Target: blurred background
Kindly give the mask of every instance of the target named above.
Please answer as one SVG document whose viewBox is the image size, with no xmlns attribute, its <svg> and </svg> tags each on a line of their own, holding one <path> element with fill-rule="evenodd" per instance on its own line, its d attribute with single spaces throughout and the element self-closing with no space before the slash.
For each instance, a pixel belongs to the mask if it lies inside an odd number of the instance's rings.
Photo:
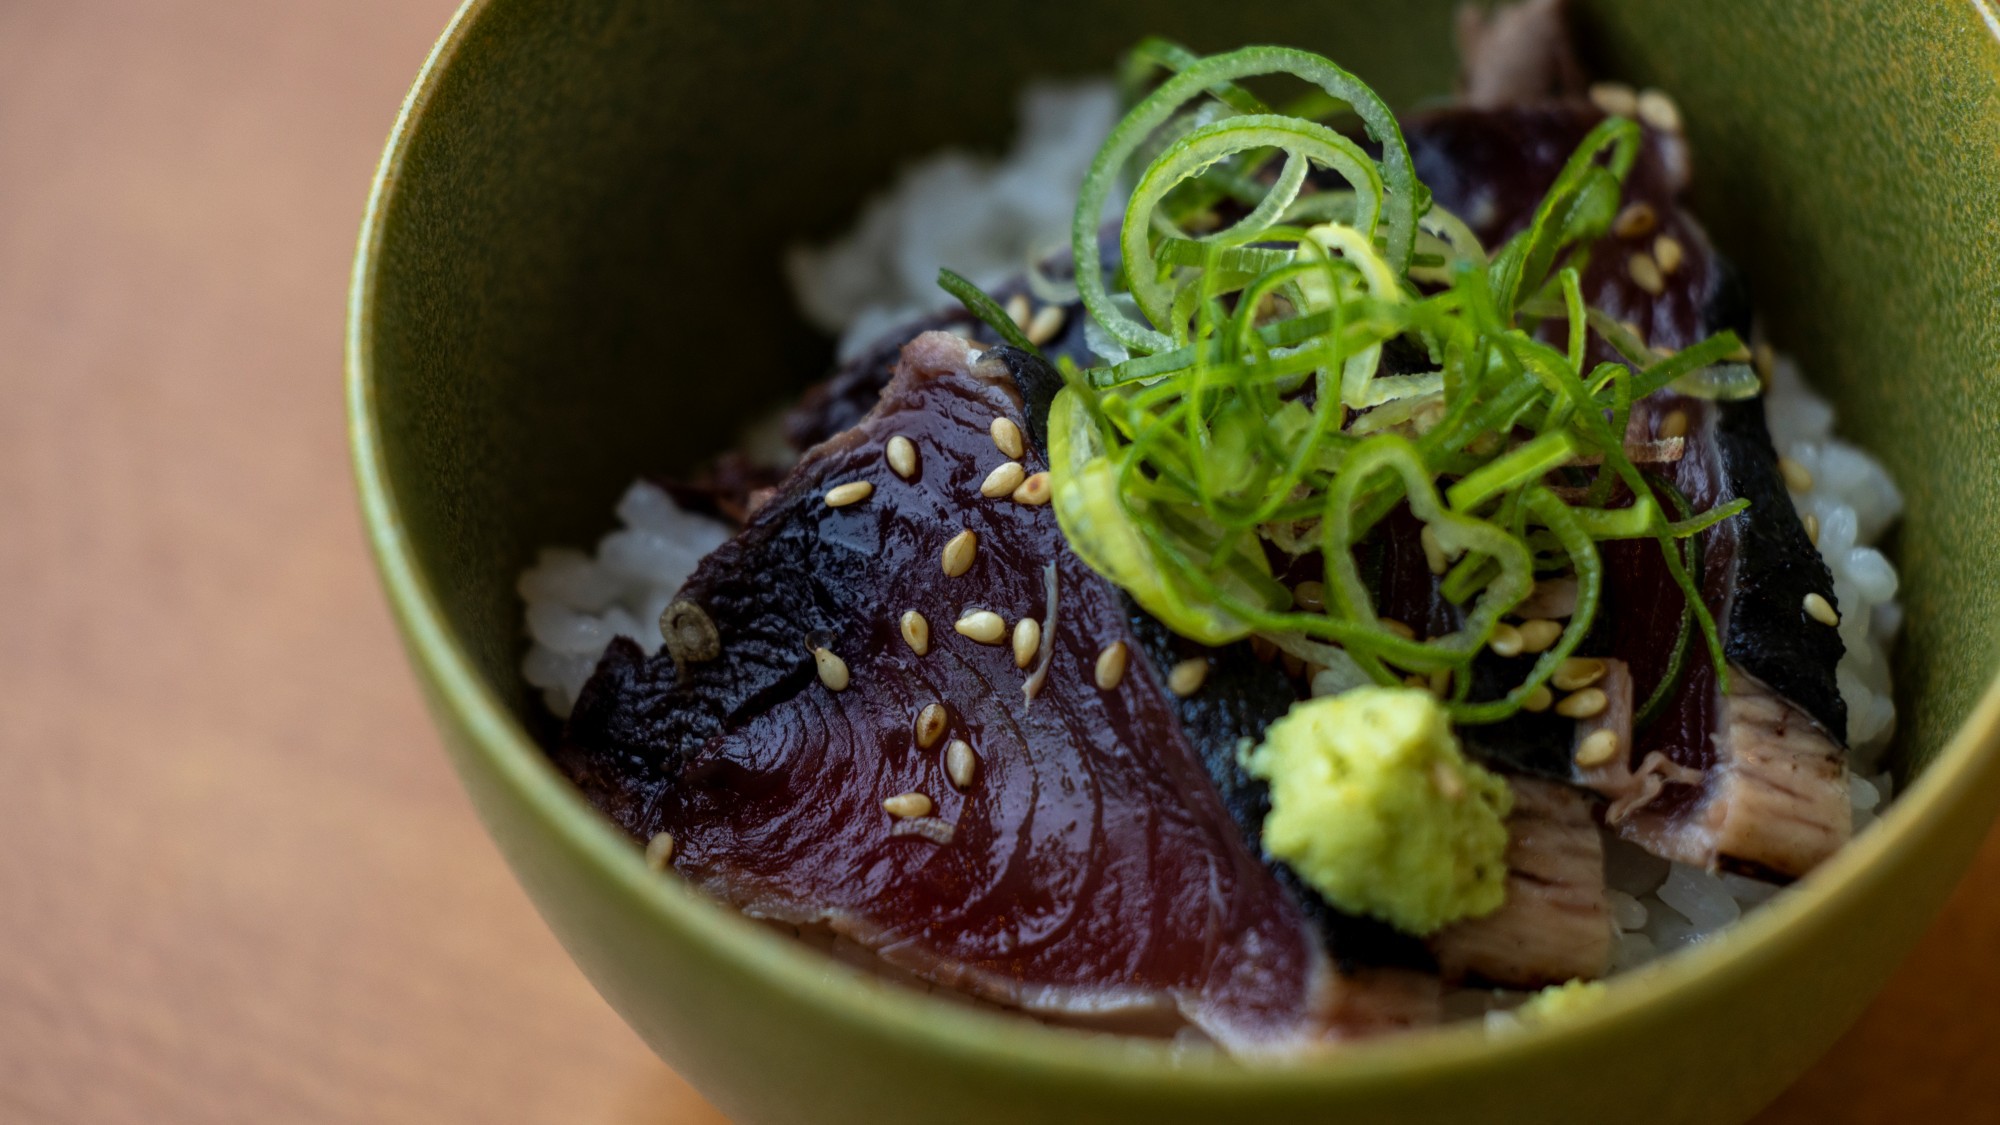
<svg viewBox="0 0 2000 1125">
<path fill-rule="evenodd" d="M 455 5 L 445 0 L 0 0 L 0 679 L 0 1119 L 9 1122 L 465 1122 L 702 1123 L 722 1120 L 618 1022 L 564 957 L 481 834 L 435 743 L 376 589 L 349 483 L 340 389 L 342 318 L 349 260 L 372 168 L 403 93 Z M 1978 1120 L 2000 1102 L 2000 901 L 2000 835 L 1957 897 L 1864 1020 L 1759 1125 Z"/>
</svg>

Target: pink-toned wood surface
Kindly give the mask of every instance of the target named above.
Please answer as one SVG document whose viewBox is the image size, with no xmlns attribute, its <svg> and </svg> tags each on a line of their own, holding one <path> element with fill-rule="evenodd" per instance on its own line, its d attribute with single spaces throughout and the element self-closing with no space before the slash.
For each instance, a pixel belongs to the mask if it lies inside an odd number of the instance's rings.
<svg viewBox="0 0 2000 1125">
<path fill-rule="evenodd" d="M 31 1123 L 422 1122 L 704 1123 L 721 1119 L 626 1030 L 568 963 L 486 843 L 439 753 L 377 595 L 348 482 L 338 378 L 346 270 L 371 167 L 403 91 L 452 6 L 447 0 L 0 0 L 0 1120 Z M 2000 1119 L 2000 901 L 2000 836 L 1951 906 L 1859 1027 L 1761 1121 L 1766 1125 Z"/>
</svg>

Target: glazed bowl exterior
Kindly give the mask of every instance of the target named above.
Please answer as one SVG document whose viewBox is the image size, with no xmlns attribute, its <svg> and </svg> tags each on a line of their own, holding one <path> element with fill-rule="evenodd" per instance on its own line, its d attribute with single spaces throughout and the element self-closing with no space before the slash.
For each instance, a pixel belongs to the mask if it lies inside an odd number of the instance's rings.
<svg viewBox="0 0 2000 1125">
<path fill-rule="evenodd" d="M 513 579 L 539 545 L 594 540 L 625 481 L 690 465 L 823 369 L 827 350 L 792 316 L 777 264 L 788 242 L 833 233 L 902 160 L 954 143 L 995 144 L 1007 135 L 1014 92 L 1028 76 L 1099 73 L 1142 34 L 1163 33 L 1204 49 L 1277 41 L 1328 52 L 1401 104 L 1449 91 L 1450 3 L 1294 3 L 1219 7 L 1172 0 L 1017 4 L 474 0 L 459 13 L 424 68 L 393 132 L 366 212 L 349 311 L 348 390 L 360 498 L 391 606 L 451 758 L 488 829 L 550 926 L 600 991 L 655 1051 L 740 1122 L 1173 1123 L 1298 1119 L 1353 1123 L 1724 1122 L 1742 1120 L 1780 1091 L 1855 1018 L 1959 878 L 2000 803 L 2000 555 L 2000 207 L 2000 24 L 1984 1 L 1590 0 L 1575 5 L 1589 56 L 1607 72 L 1669 89 L 1682 104 L 1697 162 L 1697 210 L 1747 271 L 1774 336 L 1839 404 L 1846 431 L 1884 457 L 1908 493 L 1908 515 L 1895 543 L 1909 619 L 1898 656 L 1900 797 L 1881 822 L 1799 887 L 1719 940 L 1619 979 L 1603 1003 L 1569 1021 L 1490 1039 L 1476 1024 L 1426 1032 L 1291 1063 L 1248 1066 L 1140 1041 L 1062 1031 L 889 987 L 775 936 L 645 867 L 638 850 L 577 796 L 537 747 L 547 722 L 516 673 L 524 642 Z"/>
</svg>

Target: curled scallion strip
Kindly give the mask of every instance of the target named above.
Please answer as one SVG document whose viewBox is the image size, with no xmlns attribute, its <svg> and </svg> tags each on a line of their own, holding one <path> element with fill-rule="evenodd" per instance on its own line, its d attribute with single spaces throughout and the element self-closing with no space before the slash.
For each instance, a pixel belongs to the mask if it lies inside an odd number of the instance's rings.
<svg viewBox="0 0 2000 1125">
<path fill-rule="evenodd" d="M 1720 640 L 1700 593 L 1698 535 L 1742 510 L 1744 501 L 1668 516 L 1623 442 L 1634 404 L 1659 391 L 1728 399 L 1752 390 L 1729 359 L 1740 343 L 1729 333 L 1659 356 L 1583 298 L 1588 248 L 1608 231 L 1640 143 L 1636 124 L 1610 118 L 1584 138 L 1522 231 L 1489 253 L 1463 221 L 1432 205 L 1387 106 L 1343 70 L 1309 53 L 1259 47 L 1206 58 L 1150 40 L 1127 73 L 1137 81 L 1168 72 L 1111 133 L 1084 182 L 1072 230 L 1077 292 L 1089 315 L 1129 353 L 1117 363 L 1081 371 L 1069 365 L 1050 418 L 1054 510 L 1074 551 L 1176 632 L 1211 645 L 1257 635 L 1351 683 L 1450 674 L 1447 707 L 1459 723 L 1495 722 L 1514 713 L 1589 634 L 1603 586 L 1600 541 L 1653 538 L 1688 605 L 1680 649 L 1700 633 L 1723 676 Z M 1382 621 L 1357 558 L 1399 508 L 1421 524 L 1443 597 L 1457 605 L 1458 627 L 1442 636 L 1412 637 Z M 1539 577 L 1573 577 L 1578 606 L 1559 638 L 1498 698 L 1472 698 L 1472 665 Z M 1273 110 L 1239 83 L 1276 74 L 1301 78 L 1315 90 L 1314 114 L 1344 105 L 1359 116 L 1382 157 L 1310 117 Z M 1128 306 L 1117 304 L 1099 252 L 1098 222 L 1116 182 L 1132 183 L 1117 234 Z M 1324 576 L 1325 608 L 1298 606 L 1278 573 L 1316 562 Z M 1625 359 L 1585 369 L 1591 332 Z"/>
</svg>

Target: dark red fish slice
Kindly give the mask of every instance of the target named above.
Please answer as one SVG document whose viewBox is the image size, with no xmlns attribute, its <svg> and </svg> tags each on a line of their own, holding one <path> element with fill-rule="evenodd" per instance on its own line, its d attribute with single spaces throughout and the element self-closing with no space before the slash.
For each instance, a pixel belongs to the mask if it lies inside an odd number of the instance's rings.
<svg viewBox="0 0 2000 1125">
<path fill-rule="evenodd" d="M 912 342 L 882 400 L 860 425 L 813 449 L 742 533 L 704 561 L 680 595 L 713 623 L 720 650 L 676 676 L 668 656 L 648 658 L 626 641 L 614 646 L 571 717 L 560 759 L 597 802 L 638 838 L 671 831 L 677 872 L 752 916 L 833 929 L 920 976 L 1029 1011 L 1168 1029 L 1184 1019 L 1236 1051 L 1286 1050 L 1333 1036 L 1428 1016 L 1426 989 L 1336 975 L 1299 907 L 1241 838 L 1136 644 L 1121 682 L 1101 691 L 1094 672 L 1107 645 L 1132 643 L 1119 594 L 1066 549 L 1051 509 L 980 495 L 981 481 L 1006 459 L 987 432 L 996 416 L 1022 422 L 1020 399 L 1005 365 L 990 355 L 968 371 L 968 345 L 955 335 L 929 333 Z M 1044 568 L 1054 563 L 1059 594 L 1047 683 L 1031 702 L 1010 646 L 979 643 L 952 630 L 961 613 L 988 609 L 1012 623 L 1048 614 Z M 948 779 L 943 759 L 949 739 L 965 739 L 978 755 L 977 775 L 963 794 Z M 932 748 L 919 748 L 911 731 L 918 713 L 933 701 L 951 708 L 950 728 Z M 946 542 L 965 529 L 979 538 L 971 570 L 947 578 L 939 560 Z M 885 441 L 898 433 L 916 442 L 921 469 L 906 482 L 884 462 Z M 936 805 L 931 820 L 901 820 L 883 811 L 884 799 L 919 792 Z M 834 692 L 816 675 L 812 647 L 823 646 L 845 661 L 848 686 Z M 899 634 L 898 618 L 911 609 L 929 619 L 930 651 L 920 657 Z M 822 499 L 829 487 L 859 480 L 874 485 L 867 500 L 834 509 Z M 1044 467 L 1040 450 L 1023 457 L 1029 472 Z"/>
</svg>

